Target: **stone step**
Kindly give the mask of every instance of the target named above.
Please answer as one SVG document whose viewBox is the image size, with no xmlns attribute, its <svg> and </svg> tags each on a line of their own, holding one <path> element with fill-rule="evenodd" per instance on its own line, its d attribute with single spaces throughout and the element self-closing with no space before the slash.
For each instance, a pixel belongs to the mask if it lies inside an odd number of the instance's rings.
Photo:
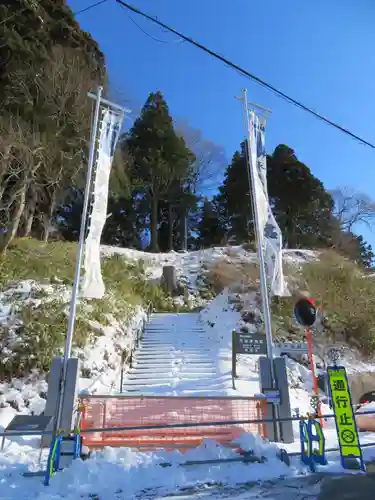
<svg viewBox="0 0 375 500">
<path fill-rule="evenodd" d="M 152 370 L 156 367 L 160 367 L 162 369 L 167 369 L 168 367 L 165 362 L 170 360 L 164 360 L 155 364 L 150 362 L 153 360 L 136 360 L 132 363 L 134 368 L 141 367 L 141 369 L 147 369 Z M 202 368 L 209 368 L 214 366 L 212 363 L 204 361 L 197 360 L 197 361 L 190 363 L 184 362 L 180 364 L 175 364 L 174 366 L 191 367 L 194 366 Z M 170 366 L 173 366 L 173 365 L 170 362 Z"/>
<path fill-rule="evenodd" d="M 147 347 L 149 348 L 154 347 L 175 347 L 173 348 L 182 347 L 193 347 L 206 348 L 206 349 L 210 348 L 210 344 L 202 341 L 198 339 L 194 340 L 190 339 L 189 341 L 164 342 L 162 341 L 150 342 L 147 340 L 142 341 L 138 347 Z"/>
<path fill-rule="evenodd" d="M 177 349 L 172 351 L 172 349 L 160 349 L 156 350 L 150 349 L 141 349 L 136 353 L 136 357 L 143 355 L 151 356 L 154 355 L 165 355 L 169 353 L 170 356 L 177 355 L 184 355 L 184 357 L 195 356 L 205 357 L 201 354 L 210 352 L 210 349 L 199 349 L 193 348 L 191 349 Z"/>
<path fill-rule="evenodd" d="M 159 378 L 161 379 L 156 379 L 147 381 L 143 380 L 139 381 L 135 380 L 124 380 L 123 384 L 123 388 L 126 387 L 141 387 L 139 388 L 146 387 L 158 387 L 162 385 L 163 386 L 170 386 L 171 384 L 171 380 L 166 378 Z"/>
<path fill-rule="evenodd" d="M 172 377 L 173 379 L 173 374 L 167 375 L 169 374 L 165 374 L 165 378 L 160 376 L 154 377 L 150 374 L 148 377 L 130 376 L 125 379 L 127 380 L 124 380 L 124 384 L 131 383 L 131 384 L 142 385 L 148 385 L 148 383 L 155 384 L 161 383 L 164 384 L 170 384 Z"/>
</svg>

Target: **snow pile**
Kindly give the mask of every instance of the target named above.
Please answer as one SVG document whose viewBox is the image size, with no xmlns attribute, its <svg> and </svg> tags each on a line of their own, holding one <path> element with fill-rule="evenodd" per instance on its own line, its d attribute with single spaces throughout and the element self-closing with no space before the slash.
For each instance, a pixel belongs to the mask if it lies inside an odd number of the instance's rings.
<svg viewBox="0 0 375 500">
<path fill-rule="evenodd" d="M 144 497 L 151 498 L 190 488 L 193 492 L 213 484 L 236 485 L 250 482 L 273 480 L 281 477 L 305 474 L 306 470 L 295 457 L 289 468 L 277 458 L 277 445 L 263 442 L 253 435 L 245 434 L 236 443 L 244 450 L 253 451 L 255 455 L 266 458 L 267 462 L 248 465 L 241 463 L 212 464 L 205 466 L 182 467 L 182 463 L 188 461 L 239 457 L 233 450 L 219 446 L 211 441 L 185 453 L 173 452 L 138 453 L 124 448 L 109 448 L 94 454 L 91 459 L 83 462 L 78 460 L 68 469 L 56 474 L 48 489 L 42 487 L 40 478 L 26 479 L 20 474 L 27 469 L 37 469 L 38 450 L 25 438 L 6 442 L 6 452 L 0 455 L 0 499 L 19 500 L 28 498 L 49 499 L 91 499 Z M 148 393 L 183 395 L 201 393 L 205 395 L 236 396 L 252 396 L 259 392 L 258 356 L 238 355 L 236 389 L 232 388 L 231 369 L 232 347 L 232 330 L 260 332 L 263 328 L 259 292 L 236 286 L 225 290 L 197 315 L 160 315 L 159 335 L 154 331 L 157 347 L 164 355 L 167 351 L 173 368 L 171 381 L 155 374 L 154 386 L 149 388 Z M 186 299 L 202 305 L 205 299 L 201 297 L 199 289 L 205 286 L 205 275 L 219 259 L 234 263 L 255 263 L 255 255 L 240 247 L 218 248 L 188 253 L 151 254 L 112 247 L 102 247 L 103 255 L 121 254 L 128 260 L 143 261 L 147 279 L 159 283 L 164 265 L 175 265 L 180 282 L 189 293 Z M 131 344 L 135 332 L 144 319 L 144 312 L 139 309 L 124 326 L 111 318 L 106 327 L 90 319 L 95 339 L 78 353 L 83 360 L 85 375 L 80 382 L 81 390 L 100 393 L 117 392 L 116 382 L 119 374 L 119 352 Z M 18 407 L 21 412 L 39 412 L 45 388 L 36 377 L 34 381 L 17 381 L 0 386 L 0 425 L 6 425 Z M 310 397 L 313 393 L 311 373 L 307 367 L 291 359 L 286 359 L 292 408 L 304 413 L 310 411 Z M 0 302 L 4 306 L 0 315 L 12 325 L 17 325 L 16 293 L 7 292 L 8 296 L 0 295 Z M 317 258 L 317 253 L 310 251 L 285 251 L 283 259 L 297 266 Z M 375 365 L 359 364 L 348 349 L 345 360 L 349 371 L 375 369 Z M 324 428 L 328 447 L 338 446 L 334 423 L 331 419 Z M 341 471 L 337 454 L 329 454 L 330 463 L 325 471 Z M 58 284 L 45 294 L 51 298 L 57 293 L 69 295 L 69 290 Z M 20 302 L 50 299 L 21 296 Z M 293 445 L 284 446 L 290 451 L 298 451 L 299 443 L 297 439 Z M 361 443 L 373 440 L 372 435 L 361 435 Z M 200 366 L 195 367 L 192 352 L 197 362 L 208 356 Z M 374 453 L 366 448 L 364 455 L 370 457 Z M 164 319 L 170 321 L 167 328 L 162 328 Z M 329 407 L 323 406 L 323 413 L 330 413 Z M 157 386 L 157 378 L 163 379 L 161 385 Z M 298 437 L 298 421 L 294 429 Z M 1 417 L 1 403 L 4 411 Z"/>
<path fill-rule="evenodd" d="M 261 308 L 261 302 L 259 293 L 253 292 L 238 293 L 238 287 L 234 286 L 234 291 L 227 289 L 212 301 L 207 308 L 200 312 L 201 319 L 210 333 L 220 345 L 220 355 L 221 371 L 231 371 L 232 331 L 243 332 L 264 332 Z M 312 376 L 308 361 L 302 363 L 290 358 L 286 359 L 292 409 L 302 414 L 313 411 L 310 404 L 314 392 Z M 259 377 L 258 368 L 258 356 L 237 355 L 237 369 L 236 390 L 232 391 L 228 386 L 227 393 L 232 395 L 249 396 L 260 392 L 258 381 Z M 375 371 L 375 364 L 366 362 L 360 359 L 359 354 L 346 347 L 342 347 L 340 361 L 346 368 L 348 374 L 352 374 Z M 317 375 L 323 373 L 327 359 L 314 355 L 315 361 L 318 367 L 316 371 Z M 330 413 L 329 406 L 322 405 L 323 412 Z M 326 395 L 321 391 L 320 395 L 324 400 Z"/>
<path fill-rule="evenodd" d="M 120 389 L 119 385 L 121 368 L 122 367 L 121 358 L 123 351 L 129 353 L 133 346 L 137 332 L 141 331 L 147 318 L 146 312 L 139 306 L 129 318 L 122 323 L 112 317 L 108 326 L 104 326 L 97 322 L 90 322 L 91 326 L 99 332 L 99 336 L 96 336 L 92 343 L 87 344 L 82 350 L 76 350 L 78 355 L 82 361 L 80 384 L 79 389 L 86 394 L 118 392 Z"/>
<path fill-rule="evenodd" d="M 77 356 L 81 361 L 81 372 L 80 389 L 92 393 L 99 392 L 106 393 L 119 389 L 119 382 L 122 351 L 130 351 L 137 331 L 141 329 L 146 318 L 146 313 L 140 306 L 129 312 L 128 317 L 121 322 L 109 313 L 105 316 L 106 324 L 104 325 L 95 320 L 91 319 L 92 307 L 88 301 L 82 301 L 84 318 L 89 328 L 87 344 L 81 348 L 73 348 L 72 356 Z M 44 284 L 31 280 L 24 280 L 9 286 L 0 293 L 0 324 L 3 330 L 0 340 L 1 360 L 3 366 L 10 365 L 17 360 L 18 352 L 26 352 L 30 350 L 28 346 L 30 341 L 28 333 L 23 325 L 22 312 L 27 308 L 37 311 L 40 306 L 59 304 L 65 312 L 66 317 L 69 313 L 69 306 L 71 295 L 71 288 L 61 283 Z M 30 375 L 20 378 L 12 377 L 9 382 L 0 383 L 0 417 L 4 408 L 12 408 L 19 413 L 32 414 L 39 414 L 44 410 L 47 387 L 43 374 L 34 369 Z M 29 356 L 38 356 L 42 353 L 29 351 Z"/>
<path fill-rule="evenodd" d="M 76 460 L 70 468 L 59 472 L 52 479 L 49 488 L 43 487 L 41 478 L 25 478 L 21 475 L 26 469 L 37 470 L 37 451 L 30 446 L 13 443 L 7 447 L 7 454 L 0 454 L 0 478 L 1 488 L 0 499 L 23 500 L 34 498 L 41 500 L 60 499 L 104 499 L 117 498 L 121 499 L 138 497 L 147 498 L 160 497 L 179 490 L 185 491 L 189 489 L 196 490 L 201 487 L 206 488 L 210 485 L 217 484 L 231 486 L 258 481 L 261 477 L 265 481 L 298 474 L 302 469 L 298 463 L 289 468 L 276 458 L 276 446 L 258 442 L 253 436 L 243 436 L 243 444 L 267 458 L 266 462 L 247 465 L 242 463 L 225 463 L 202 466 L 180 466 L 187 461 L 196 461 L 238 458 L 238 454 L 229 449 L 223 448 L 211 442 L 204 443 L 198 448 L 182 454 L 176 451 L 168 454 L 164 452 L 139 453 L 123 448 L 107 448 L 103 451 L 95 453 L 92 459 L 86 461 Z"/>
<path fill-rule="evenodd" d="M 40 379 L 39 374 L 35 372 L 25 379 L 12 379 L 9 383 L 5 382 L 0 383 L 0 416 L 4 413 L 2 409 L 10 408 L 14 409 L 18 413 L 38 415 L 44 411 L 47 391 L 47 382 Z M 0 418 L 0 425 L 2 425 Z"/>
<path fill-rule="evenodd" d="M 244 262 L 254 262 L 256 258 L 255 254 L 247 252 L 242 246 L 226 247 L 215 247 L 203 250 L 188 252 L 173 252 L 153 254 L 136 250 L 107 246 L 102 246 L 101 251 L 104 256 L 121 255 L 129 261 L 142 261 L 148 278 L 156 281 L 161 279 L 163 266 L 175 266 L 178 276 L 184 276 L 190 288 L 193 289 L 197 288 L 197 282 L 204 268 L 209 268 L 217 261 L 223 259 L 228 259 L 232 262 L 237 263 Z"/>
</svg>

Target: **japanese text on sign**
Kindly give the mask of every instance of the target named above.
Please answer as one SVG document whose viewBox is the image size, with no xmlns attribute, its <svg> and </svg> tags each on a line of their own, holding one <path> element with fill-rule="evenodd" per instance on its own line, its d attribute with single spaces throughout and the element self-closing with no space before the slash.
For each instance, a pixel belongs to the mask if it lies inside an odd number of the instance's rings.
<svg viewBox="0 0 375 500">
<path fill-rule="evenodd" d="M 236 345 L 236 352 L 239 354 L 257 354 L 262 355 L 267 353 L 267 349 L 265 335 L 260 334 L 248 333 L 244 333 L 242 332 L 237 334 Z"/>
<path fill-rule="evenodd" d="M 335 416 L 338 437 L 341 449 L 341 453 L 342 457 L 361 457 L 361 453 L 356 425 L 355 418 L 351 403 L 348 384 L 345 369 L 338 367 L 329 367 L 328 371 L 330 390 Z"/>
</svg>

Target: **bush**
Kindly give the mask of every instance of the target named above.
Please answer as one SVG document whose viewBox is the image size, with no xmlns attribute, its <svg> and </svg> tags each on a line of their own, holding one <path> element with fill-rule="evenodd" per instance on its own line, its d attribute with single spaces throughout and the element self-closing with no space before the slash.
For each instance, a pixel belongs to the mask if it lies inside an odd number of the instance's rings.
<svg viewBox="0 0 375 500">
<path fill-rule="evenodd" d="M 54 242 L 46 245 L 32 238 L 19 238 L 11 245 L 6 254 L 0 256 L 0 285 L 3 286 L 15 280 L 19 281 L 29 279 L 41 282 L 51 282 L 58 280 L 68 284 L 72 284 L 74 276 L 74 269 L 76 257 L 76 244 L 68 242 Z"/>
<path fill-rule="evenodd" d="M 369 277 L 365 277 L 360 267 L 348 260 L 331 251 L 321 252 L 319 260 L 304 264 L 301 270 L 300 287 L 307 287 L 310 295 L 313 299 L 320 302 L 327 318 L 325 335 L 332 336 L 332 341 L 339 333 L 348 342 L 356 345 L 368 353 L 375 350 L 375 281 Z M 293 308 L 296 298 L 282 298 L 277 301 L 273 301 L 273 312 L 282 323 L 286 330 L 293 328 Z"/>
<path fill-rule="evenodd" d="M 0 360 L 0 378 L 27 375 L 33 368 L 43 371 L 49 369 L 52 357 L 62 352 L 64 346 L 68 320 L 69 304 L 69 296 L 66 285 L 71 287 L 73 283 L 76 253 L 76 243 L 56 242 L 45 244 L 34 239 L 22 238 L 15 241 L 0 261 L 0 283 L 2 289 L 12 292 L 6 300 L 12 304 L 13 320 L 0 326 L 0 346 L 2 353 Z M 184 306 L 177 306 L 166 294 L 162 287 L 147 282 L 143 262 L 129 263 L 122 256 L 116 255 L 102 259 L 102 272 L 107 291 L 103 299 L 87 301 L 81 298 L 78 304 L 74 336 L 74 346 L 82 348 L 95 340 L 95 336 L 102 333 L 92 325 L 93 320 L 104 326 L 108 324 L 110 316 L 123 324 L 133 313 L 135 307 L 151 305 L 154 310 L 163 311 L 176 311 L 183 310 Z M 52 295 L 45 290 L 32 287 L 30 293 L 13 292 L 12 285 L 22 280 L 34 280 L 38 283 L 53 284 Z"/>
<path fill-rule="evenodd" d="M 330 327 L 337 332 L 342 331 L 348 341 L 355 339 L 363 349 L 372 351 L 375 347 L 375 280 L 364 276 L 362 269 L 352 262 L 332 252 L 326 252 L 321 255 L 320 261 L 306 265 L 303 270 L 304 276 L 309 285 L 311 296 L 321 301 L 322 305 L 328 316 Z"/>
<path fill-rule="evenodd" d="M 215 262 L 208 272 L 208 281 L 215 291 L 217 293 L 221 293 L 226 288 L 239 283 L 243 284 L 250 287 L 257 287 L 259 283 L 259 266 L 254 263 L 237 263 L 224 259 L 222 259 Z"/>
<path fill-rule="evenodd" d="M 53 300 L 35 307 L 27 305 L 22 309 L 19 324 L 12 329 L 1 327 L 0 334 L 0 343 L 2 351 L 6 350 L 9 355 L 1 357 L 0 366 L 0 378 L 22 377 L 28 375 L 32 369 L 37 369 L 43 372 L 49 369 L 53 356 L 63 353 L 67 326 L 66 304 L 57 300 Z M 77 312 L 74 334 L 74 346 L 83 348 L 94 335 L 93 330 L 85 319 L 81 306 Z"/>
</svg>

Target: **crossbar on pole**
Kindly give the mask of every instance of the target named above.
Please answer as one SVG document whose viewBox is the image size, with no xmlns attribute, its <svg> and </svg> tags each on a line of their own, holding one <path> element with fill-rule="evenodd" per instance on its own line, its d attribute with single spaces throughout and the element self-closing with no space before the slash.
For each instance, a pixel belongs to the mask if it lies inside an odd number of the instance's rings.
<svg viewBox="0 0 375 500">
<path fill-rule="evenodd" d="M 125 108 L 110 101 L 103 98 L 101 98 L 100 101 L 102 105 L 105 105 L 118 110 L 124 113 L 130 113 L 131 111 L 130 109 L 126 108 Z M 97 99 L 97 95 L 89 92 L 87 94 L 90 98 L 95 100 Z"/>
<path fill-rule="evenodd" d="M 272 113 L 272 110 L 269 109 L 257 104 L 250 101 L 248 101 L 248 104 L 252 107 L 254 107 L 260 109 L 265 112 L 268 113 Z"/>
</svg>

